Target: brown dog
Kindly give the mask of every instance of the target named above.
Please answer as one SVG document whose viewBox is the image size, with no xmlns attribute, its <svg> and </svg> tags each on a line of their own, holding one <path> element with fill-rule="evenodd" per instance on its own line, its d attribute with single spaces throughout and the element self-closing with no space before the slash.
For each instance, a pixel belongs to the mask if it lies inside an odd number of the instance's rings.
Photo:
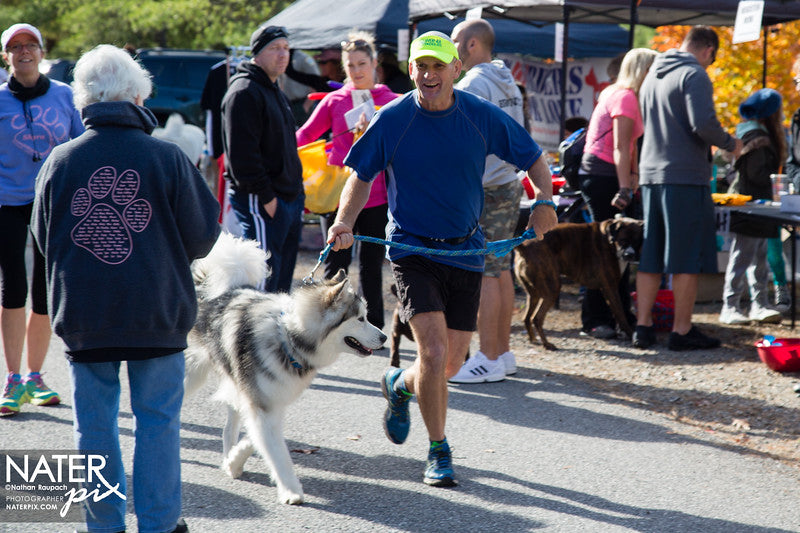
<svg viewBox="0 0 800 533">
<path fill-rule="evenodd" d="M 535 341 L 534 326 L 544 348 L 552 350 L 557 348 L 546 339 L 543 330 L 544 317 L 556 302 L 560 292 L 562 275 L 588 288 L 601 290 L 619 327 L 630 337 L 633 332 L 619 299 L 618 286 L 621 278 L 620 261 L 632 261 L 637 259 L 643 238 L 643 221 L 629 218 L 616 218 L 597 223 L 562 223 L 546 234 L 542 241 L 530 241 L 515 249 L 515 274 L 526 289 L 527 299 L 524 321 L 531 342 Z"/>
<path fill-rule="evenodd" d="M 400 311 L 401 303 L 398 301 L 393 312 L 390 351 L 390 365 L 399 368 L 400 364 L 400 341 L 403 336 L 412 341 L 415 341 L 411 326 L 408 322 L 403 322 L 400 317 Z M 393 282 L 389 288 L 394 296 L 398 298 L 396 285 Z M 465 356 L 465 360 L 469 358 L 469 348 Z"/>
</svg>

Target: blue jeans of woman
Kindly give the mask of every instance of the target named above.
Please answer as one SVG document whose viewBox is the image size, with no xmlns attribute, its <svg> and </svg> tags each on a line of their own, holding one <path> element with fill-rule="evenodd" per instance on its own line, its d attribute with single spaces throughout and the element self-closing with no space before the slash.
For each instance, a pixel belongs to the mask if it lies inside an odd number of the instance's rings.
<svg viewBox="0 0 800 533">
<path fill-rule="evenodd" d="M 140 533 L 163 533 L 173 531 L 181 514 L 180 439 L 180 413 L 183 395 L 184 359 L 183 351 L 168 356 L 127 362 L 127 368 L 131 406 L 135 423 L 133 469 L 134 508 Z M 73 390 L 74 429 L 76 446 L 82 454 L 99 454 L 106 457 L 106 465 L 101 472 L 110 487 L 119 484 L 118 493 L 127 494 L 126 479 L 119 441 L 118 419 L 120 394 L 119 362 L 79 363 L 71 362 L 70 367 Z M 90 532 L 109 533 L 125 530 L 126 501 L 114 493 L 96 502 L 91 496 L 84 502 L 87 526 Z M 104 494 L 108 488 L 100 486 L 99 493 Z M 85 487 L 89 492 L 96 487 Z"/>
</svg>

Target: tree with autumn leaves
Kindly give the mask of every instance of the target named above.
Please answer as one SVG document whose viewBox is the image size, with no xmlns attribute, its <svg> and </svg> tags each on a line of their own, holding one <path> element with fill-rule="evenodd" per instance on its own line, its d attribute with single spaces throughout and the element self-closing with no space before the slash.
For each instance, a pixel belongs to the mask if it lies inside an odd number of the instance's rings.
<svg viewBox="0 0 800 533">
<path fill-rule="evenodd" d="M 751 94 L 763 86 L 763 55 L 764 33 L 758 41 L 732 44 L 733 27 L 716 27 L 720 40 L 720 47 L 714 63 L 707 70 L 714 87 L 717 112 L 720 121 L 725 128 L 732 130 L 737 123 L 741 121 L 738 111 L 739 104 Z M 800 52 L 800 21 L 797 21 L 768 27 L 766 86 L 777 90 L 783 97 L 785 121 L 787 125 L 794 111 L 800 107 L 800 92 L 795 88 L 791 68 L 795 59 Z M 652 48 L 661 51 L 679 47 L 690 26 L 671 26 L 659 28 L 651 43 Z"/>
</svg>

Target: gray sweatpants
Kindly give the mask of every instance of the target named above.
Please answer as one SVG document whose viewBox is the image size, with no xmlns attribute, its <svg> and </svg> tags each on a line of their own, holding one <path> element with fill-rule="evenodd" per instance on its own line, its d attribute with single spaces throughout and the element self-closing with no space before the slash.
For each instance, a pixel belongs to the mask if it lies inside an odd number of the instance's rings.
<svg viewBox="0 0 800 533">
<path fill-rule="evenodd" d="M 763 238 L 746 236 L 734 233 L 730 249 L 730 257 L 726 270 L 723 291 L 723 301 L 725 306 L 740 309 L 739 305 L 745 290 L 749 287 L 750 300 L 764 307 L 768 307 L 768 293 L 767 284 L 770 271 L 767 260 L 767 239 Z"/>
</svg>

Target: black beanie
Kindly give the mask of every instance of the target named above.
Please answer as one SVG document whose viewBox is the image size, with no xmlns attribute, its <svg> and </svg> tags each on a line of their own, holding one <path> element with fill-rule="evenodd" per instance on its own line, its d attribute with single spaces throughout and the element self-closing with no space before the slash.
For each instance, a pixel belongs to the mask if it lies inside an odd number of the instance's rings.
<svg viewBox="0 0 800 533">
<path fill-rule="evenodd" d="M 251 57 L 255 56 L 272 41 L 279 38 L 288 38 L 288 33 L 285 27 L 273 26 L 262 26 L 255 30 L 252 35 L 250 41 Z"/>
</svg>

